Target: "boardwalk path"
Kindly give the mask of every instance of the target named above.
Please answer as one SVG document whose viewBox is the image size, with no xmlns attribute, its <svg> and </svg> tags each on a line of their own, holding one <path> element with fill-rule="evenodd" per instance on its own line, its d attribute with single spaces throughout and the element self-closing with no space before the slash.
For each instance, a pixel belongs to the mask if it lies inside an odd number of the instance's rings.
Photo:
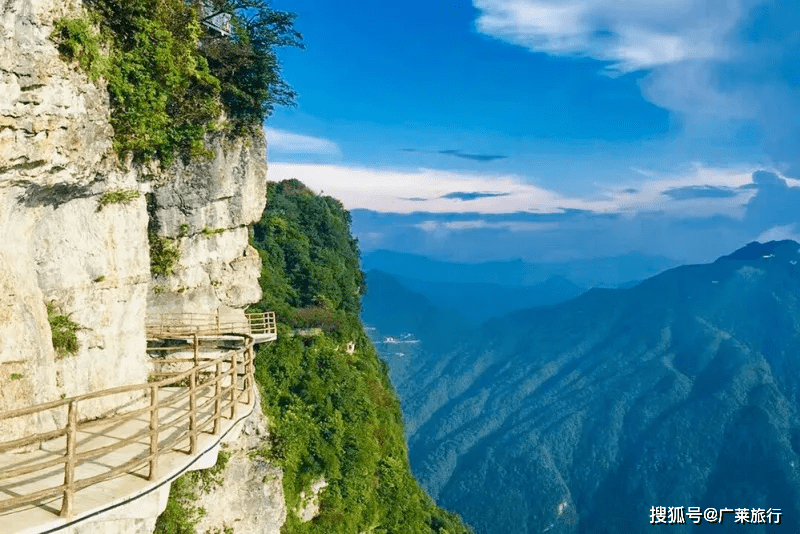
<svg viewBox="0 0 800 534">
<path fill-rule="evenodd" d="M 253 343 L 276 340 L 274 313 L 249 315 L 247 322 L 225 323 L 211 316 L 188 315 L 182 322 L 177 316 L 160 316 L 147 327 L 151 355 L 156 354 L 150 383 L 111 389 L 0 414 L 0 423 L 11 418 L 53 411 L 66 412 L 66 424 L 58 429 L 12 441 L 0 442 L 0 534 L 70 532 L 70 527 L 103 513 L 103 519 L 151 517 L 162 508 L 169 482 L 187 470 L 209 467 L 215 463 L 220 441 L 252 411 L 255 401 L 253 374 Z M 123 409 L 94 420 L 81 420 L 80 405 L 93 399 L 115 395 L 129 399 Z"/>
</svg>

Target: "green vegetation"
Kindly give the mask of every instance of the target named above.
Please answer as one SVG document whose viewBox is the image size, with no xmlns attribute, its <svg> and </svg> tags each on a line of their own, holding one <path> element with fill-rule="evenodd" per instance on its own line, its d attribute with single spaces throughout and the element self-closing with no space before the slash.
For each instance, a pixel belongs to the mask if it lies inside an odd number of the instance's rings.
<svg viewBox="0 0 800 534">
<path fill-rule="evenodd" d="M 153 291 L 155 294 L 159 294 L 163 293 L 167 290 L 166 286 L 160 285 L 156 285 L 154 286 L 153 287 Z"/>
<path fill-rule="evenodd" d="M 103 275 L 101 275 L 94 279 L 94 282 L 98 283 L 103 281 L 105 280 L 105 276 Z"/>
<path fill-rule="evenodd" d="M 141 193 L 137 190 L 111 190 L 104 192 L 99 201 L 97 210 L 100 211 L 104 207 L 110 204 L 121 203 L 127 203 L 139 197 Z"/>
<path fill-rule="evenodd" d="M 195 534 L 195 527 L 206 513 L 204 509 L 193 505 L 197 498 L 197 491 L 209 492 L 221 483 L 223 473 L 231 456 L 230 452 L 223 449 L 219 452 L 217 462 L 214 467 L 204 470 L 188 472 L 174 481 L 171 486 L 167 507 L 158 518 L 155 529 L 153 534 Z M 224 532 L 228 532 L 226 527 Z"/>
<path fill-rule="evenodd" d="M 276 184 L 268 184 L 268 207 L 259 223 L 254 226 L 253 243 L 262 256 L 261 282 L 265 297 L 258 307 L 264 310 L 275 310 L 282 322 L 300 327 L 317 326 L 309 316 L 319 315 L 324 312 L 304 310 L 311 307 L 326 310 L 325 321 L 333 321 L 337 324 L 344 323 L 346 317 L 356 317 L 360 309 L 360 296 L 364 291 L 364 275 L 359 269 L 359 253 L 356 240 L 350 234 L 351 217 L 338 200 L 328 197 L 317 196 L 297 180 L 289 180 Z"/>
<path fill-rule="evenodd" d="M 60 313 L 54 303 L 46 303 L 47 314 L 52 333 L 52 344 L 58 358 L 71 354 L 77 353 L 79 346 L 76 332 L 80 328 L 79 324 L 73 321 L 69 315 Z"/>
<path fill-rule="evenodd" d="M 226 445 L 222 444 L 222 449 L 218 454 L 218 458 L 214 467 L 207 469 L 194 472 L 200 484 L 199 484 L 203 491 L 207 493 L 222 483 L 222 475 L 230 459 L 232 452 L 225 450 Z"/>
<path fill-rule="evenodd" d="M 279 46 L 289 46 L 303 48 L 301 34 L 294 29 L 295 14 L 272 9 L 267 0 L 211 0 L 212 12 L 204 14 L 204 21 L 222 13 L 231 17 L 232 35 L 230 39 L 219 39 L 207 33 L 201 39 L 201 53 L 207 60 L 211 72 L 220 82 L 220 97 L 230 115 L 240 123 L 259 127 L 265 118 L 271 115 L 275 105 L 293 105 L 296 94 L 281 77 L 280 66 L 275 49 Z"/>
<path fill-rule="evenodd" d="M 11 380 L 15 380 L 14 381 L 22 379 L 23 375 L 19 373 L 12 373 L 11 376 Z"/>
<path fill-rule="evenodd" d="M 153 534 L 195 534 L 195 527 L 205 514 L 205 510 L 192 504 L 197 498 L 195 472 L 189 472 L 172 482 L 166 508 L 158 518 Z"/>
<path fill-rule="evenodd" d="M 208 238 L 214 235 L 219 234 L 225 232 L 225 228 L 212 229 L 208 227 L 204 227 L 201 233 L 204 237 Z"/>
<path fill-rule="evenodd" d="M 219 128 L 218 120 L 224 107 L 233 128 L 255 128 L 272 112 L 275 104 L 292 105 L 295 94 L 282 79 L 275 51 L 276 46 L 301 46 L 302 36 L 293 29 L 294 14 L 274 10 L 263 0 L 212 0 L 213 13 L 203 13 L 203 21 L 220 12 L 231 16 L 232 34 L 227 37 L 212 35 L 201 23 L 198 6 L 184 0 L 93 0 L 87 3 L 90 13 L 78 18 L 67 18 L 57 21 L 51 37 L 66 60 L 73 60 L 95 81 L 102 77 L 106 79 L 112 107 L 111 122 L 115 132 L 114 145 L 120 154 L 131 152 L 139 159 L 157 158 L 166 166 L 178 155 L 185 157 L 210 155 L 205 146 L 205 134 Z"/>
<path fill-rule="evenodd" d="M 153 232 L 148 232 L 149 241 L 151 274 L 172 275 L 180 257 L 180 253 L 176 245 L 172 239 L 159 236 Z"/>
<path fill-rule="evenodd" d="M 320 494 L 321 515 L 306 524 L 290 511 L 282 533 L 342 533 L 365 532 L 402 533 L 460 533 L 469 532 L 457 516 L 439 509 L 413 478 L 409 467 L 400 406 L 389 381 L 385 364 L 378 358 L 358 318 L 359 294 L 363 292 L 363 274 L 359 270 L 357 241 L 350 234 L 350 216 L 336 199 L 316 195 L 295 179 L 268 186 L 268 208 L 254 230 L 254 244 L 263 256 L 262 282 L 265 298 L 257 307 L 279 311 L 279 341 L 261 347 L 256 360 L 256 375 L 271 426 L 271 449 L 264 453 L 284 469 L 283 485 L 289 511 L 299 507 L 301 491 L 307 491 L 312 481 L 324 476 L 329 485 Z M 322 335 L 304 338 L 285 335 L 296 325 L 323 325 Z M 357 351 L 349 356 L 341 347 L 350 341 L 356 341 Z"/>
<path fill-rule="evenodd" d="M 109 66 L 108 57 L 101 52 L 102 38 L 96 27 L 100 19 L 96 16 L 89 16 L 72 19 L 63 19 L 56 21 L 52 38 L 57 44 L 59 52 L 66 58 L 77 60 L 78 64 L 88 75 L 92 81 L 96 81 L 108 71 Z"/>
</svg>

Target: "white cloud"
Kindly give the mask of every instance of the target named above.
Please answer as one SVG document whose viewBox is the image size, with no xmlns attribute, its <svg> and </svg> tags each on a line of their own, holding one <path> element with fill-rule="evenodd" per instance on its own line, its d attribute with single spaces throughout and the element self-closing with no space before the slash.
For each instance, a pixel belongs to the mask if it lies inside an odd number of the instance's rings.
<svg viewBox="0 0 800 534">
<path fill-rule="evenodd" d="M 327 139 L 314 137 L 291 133 L 283 130 L 266 127 L 264 129 L 267 140 L 269 150 L 274 152 L 283 153 L 321 154 L 340 155 L 341 153 L 340 149 L 336 143 Z"/>
<path fill-rule="evenodd" d="M 755 240 L 763 243 L 764 242 L 786 240 L 792 240 L 800 242 L 800 232 L 797 231 L 797 224 L 789 224 L 791 225 L 776 226 L 760 234 Z"/>
<path fill-rule="evenodd" d="M 424 169 L 410 170 L 390 170 L 315 164 L 303 164 L 272 162 L 269 171 L 269 178 L 272 182 L 296 177 L 313 190 L 336 197 L 349 209 L 367 209 L 380 212 L 403 213 L 423 212 L 434 213 L 464 213 L 504 214 L 520 212 L 539 213 L 557 213 L 567 209 L 591 210 L 595 212 L 632 214 L 643 211 L 663 211 L 679 215 L 703 215 L 723 214 L 741 216 L 744 204 L 753 196 L 754 189 L 736 189 L 752 182 L 752 174 L 758 167 L 712 168 L 696 164 L 685 172 L 666 174 L 643 170 L 646 180 L 624 184 L 595 184 L 604 194 L 599 198 L 569 197 L 534 184 L 522 177 L 514 175 L 492 175 Z M 726 198 L 705 198 L 677 201 L 663 194 L 673 188 L 704 185 L 731 188 L 737 194 Z M 442 196 L 453 193 L 467 193 L 484 191 L 504 192 L 506 196 L 483 197 L 468 201 Z M 468 221 L 448 223 L 455 226 L 474 227 L 496 223 Z M 422 228 L 432 231 L 439 228 Z"/>
<path fill-rule="evenodd" d="M 279 163 L 270 164 L 270 180 L 277 181 L 289 178 L 297 178 L 315 191 L 323 191 L 341 200 L 348 209 L 362 208 L 392 213 L 430 212 L 439 213 L 471 211 L 485 213 L 505 213 L 517 211 L 531 211 L 533 207 L 556 212 L 559 205 L 567 206 L 572 202 L 555 193 L 531 184 L 514 175 L 498 175 L 492 176 L 427 169 L 411 170 L 388 170 L 326 165 Z M 496 191 L 510 194 L 506 196 L 483 197 L 470 201 L 441 197 L 449 193 Z M 419 198 L 429 199 L 424 201 L 412 200 Z M 596 208 L 603 209 L 599 203 Z"/>
<path fill-rule="evenodd" d="M 627 186 L 618 184 L 597 184 L 607 191 L 607 198 L 621 210 L 627 211 L 632 215 L 641 211 L 661 211 L 686 216 L 709 216 L 715 214 L 721 214 L 740 218 L 744 216 L 744 206 L 756 192 L 752 189 L 738 190 L 739 187 L 753 183 L 752 174 L 761 168 L 756 166 L 748 166 L 725 168 L 708 167 L 695 163 L 691 168 L 682 172 L 662 173 L 640 169 L 634 169 L 637 173 L 647 177 L 644 181 L 634 182 Z M 685 200 L 675 200 L 664 193 L 669 190 L 696 186 L 710 186 L 735 190 L 735 196 L 719 198 L 697 198 Z M 636 192 L 631 192 L 627 190 L 635 188 Z"/>
<path fill-rule="evenodd" d="M 741 0 L 613 0 L 569 0 L 558 2 L 551 0 L 472 0 L 480 13 L 476 21 L 478 31 L 495 38 L 525 47 L 533 51 L 560 56 L 583 56 L 610 62 L 607 71 L 625 73 L 688 60 L 722 58 L 730 52 L 723 42 L 729 33 L 746 13 Z"/>
<path fill-rule="evenodd" d="M 604 73 L 614 75 L 638 71 L 646 74 L 637 79 L 645 99 L 678 115 L 685 135 L 694 139 L 734 137 L 742 126 L 755 126 L 773 165 L 800 177 L 800 158 L 796 149 L 800 141 L 800 125 L 786 118 L 800 115 L 800 83 L 793 73 L 800 57 L 797 45 L 797 31 L 800 15 L 796 2 L 777 0 L 472 0 L 479 13 L 475 22 L 478 32 L 538 52 L 555 56 L 586 57 L 606 62 Z"/>
<path fill-rule="evenodd" d="M 537 232 L 541 231 L 554 230 L 559 228 L 559 224 L 554 222 L 501 221 L 487 221 L 483 219 L 472 219 L 474 220 L 454 221 L 449 221 L 443 222 L 432 220 L 428 220 L 414 225 L 415 227 L 428 232 L 457 231 L 481 229 L 490 229 L 494 230 L 503 229 L 515 232 Z"/>
</svg>

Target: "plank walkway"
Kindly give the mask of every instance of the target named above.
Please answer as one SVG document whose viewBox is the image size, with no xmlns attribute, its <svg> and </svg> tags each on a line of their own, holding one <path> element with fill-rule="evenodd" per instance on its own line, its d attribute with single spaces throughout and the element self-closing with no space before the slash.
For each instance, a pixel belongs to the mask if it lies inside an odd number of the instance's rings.
<svg viewBox="0 0 800 534">
<path fill-rule="evenodd" d="M 207 335 L 206 329 L 190 325 L 192 333 L 161 330 L 157 336 L 148 327 L 148 335 L 156 346 L 148 346 L 148 353 L 165 355 L 153 360 L 164 369 L 155 371 L 148 384 L 120 387 L 0 414 L 0 421 L 54 410 L 68 413 L 64 427 L 11 441 L 0 442 L 0 534 L 34 534 L 64 531 L 69 526 L 154 492 L 188 469 L 213 466 L 219 441 L 240 421 L 251 412 L 255 404 L 253 335 L 232 333 L 230 328 L 216 329 L 216 334 Z M 122 413 L 113 413 L 93 420 L 81 419 L 80 405 L 101 397 L 120 394 L 135 398 Z M 259 336 L 275 339 L 273 314 L 272 332 L 257 332 Z M 222 356 L 205 357 L 210 350 Z"/>
</svg>

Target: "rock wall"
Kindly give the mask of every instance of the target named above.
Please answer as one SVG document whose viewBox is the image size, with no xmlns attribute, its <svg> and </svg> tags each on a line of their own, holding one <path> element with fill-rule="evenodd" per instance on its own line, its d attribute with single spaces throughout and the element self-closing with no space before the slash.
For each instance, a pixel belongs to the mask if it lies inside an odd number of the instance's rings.
<svg viewBox="0 0 800 534">
<path fill-rule="evenodd" d="M 223 453 L 231 454 L 218 484 L 213 485 L 207 492 L 198 487 L 198 499 L 192 504 L 203 509 L 205 514 L 195 528 L 196 532 L 224 532 L 226 527 L 232 528 L 236 534 L 279 534 L 287 514 L 282 484 L 282 471 L 263 459 L 259 454 L 260 450 L 267 446 L 267 422 L 262 412 L 260 402 L 257 396 L 256 405 L 251 416 L 246 419 L 237 438 L 227 443 Z"/>
<path fill-rule="evenodd" d="M 263 135 L 244 138 L 231 138 L 222 134 L 209 139 L 208 145 L 214 155 L 212 160 L 191 162 L 188 166 L 178 162 L 171 170 L 166 183 L 154 189 L 149 198 L 151 231 L 160 237 L 169 239 L 178 249 L 180 257 L 172 275 L 155 275 L 150 286 L 148 313 L 154 317 L 161 313 L 177 313 L 184 312 L 220 314 L 222 318 L 243 319 L 243 308 L 261 299 L 261 291 L 258 281 L 261 263 L 257 251 L 248 244 L 248 226 L 260 219 L 266 205 L 266 145 Z"/>
<path fill-rule="evenodd" d="M 80 0 L 1 0 L 0 5 L 0 412 L 121 385 L 146 383 L 150 365 L 146 353 L 145 322 L 148 314 L 190 311 L 242 318 L 244 307 L 260 299 L 258 253 L 248 245 L 248 225 L 259 219 L 266 203 L 266 148 L 263 134 L 243 138 L 219 134 L 207 140 L 213 155 L 209 160 L 177 163 L 167 170 L 121 163 L 113 151 L 108 96 L 102 84 L 92 84 L 78 67 L 63 62 L 49 37 L 58 18 L 80 13 Z M 60 357 L 53 349 L 46 307 L 48 303 L 77 324 L 78 352 Z M 148 233 L 173 239 L 181 255 L 173 275 L 151 277 Z M 64 423 L 67 411 L 63 408 L 39 416 L 4 421 L 3 440 L 31 432 L 48 430 Z M 129 404 L 136 396 L 118 396 L 79 404 L 80 417 L 92 417 Z M 102 204 L 103 195 L 111 191 L 127 191 L 134 197 L 122 202 Z"/>
<path fill-rule="evenodd" d="M 57 19 L 82 9 L 80 0 L 0 0 L 0 412 L 123 385 L 146 383 L 151 366 L 146 350 L 145 323 L 162 313 L 185 312 L 219 314 L 222 320 L 243 318 L 245 306 L 260 300 L 260 258 L 248 242 L 248 226 L 260 218 L 266 203 L 266 144 L 262 133 L 243 138 L 220 133 L 207 139 L 213 158 L 177 164 L 166 170 L 120 162 L 113 150 L 108 95 L 102 84 L 92 84 L 81 70 L 64 62 L 49 38 Z M 245 427 L 241 439 L 235 443 L 224 484 L 207 504 L 206 530 L 232 523 L 237 532 L 278 532 L 286 517 L 280 471 L 248 454 L 266 439 L 266 426 L 259 406 Z M 65 408 L 38 415 L 2 421 L 1 442 L 64 425 Z M 75 354 L 60 355 L 53 349 L 47 304 L 77 323 L 79 348 Z M 172 275 L 151 275 L 151 236 L 169 239 L 180 254 Z M 151 532 L 156 518 L 152 517 L 87 523 L 74 527 L 76 532 Z M 139 396 L 126 395 L 79 403 L 79 416 L 85 419 L 132 405 Z M 128 200 L 104 204 L 104 195 L 112 191 L 129 191 Z"/>
<path fill-rule="evenodd" d="M 145 355 L 144 318 L 148 283 L 150 279 L 146 228 L 148 219 L 144 197 L 98 209 L 103 192 L 116 189 L 142 190 L 140 172 L 120 168 L 111 147 L 108 98 L 104 89 L 89 82 L 84 74 L 62 61 L 49 37 L 56 19 L 79 7 L 79 2 L 55 0 L 4 0 L 0 6 L 0 286 L 0 412 L 104 388 L 146 381 L 148 369 Z M 50 303 L 77 323 L 80 348 L 76 354 L 58 358 L 52 347 L 45 303 Z M 35 430 L 44 430 L 64 422 L 64 408 L 33 419 L 19 418 L 4 422 L 3 438 Z M 124 398 L 81 404 L 80 415 L 85 418 L 127 402 Z"/>
</svg>

